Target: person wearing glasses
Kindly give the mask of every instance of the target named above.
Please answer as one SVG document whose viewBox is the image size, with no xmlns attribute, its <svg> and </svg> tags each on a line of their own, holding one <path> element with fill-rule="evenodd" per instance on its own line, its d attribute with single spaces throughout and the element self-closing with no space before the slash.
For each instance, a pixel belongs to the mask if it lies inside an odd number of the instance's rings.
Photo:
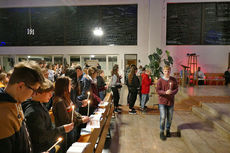
<svg viewBox="0 0 230 153">
<path fill-rule="evenodd" d="M 24 115 L 21 107 L 21 103 L 31 97 L 33 93 L 35 93 L 40 86 L 44 80 L 41 70 L 38 64 L 33 61 L 27 62 L 21 62 L 14 66 L 14 70 L 7 85 L 5 89 L 1 88 L 0 91 L 0 148 L 0 152 L 9 153 L 32 153 L 32 148 L 28 131 L 27 130 L 24 118 Z"/>
<path fill-rule="evenodd" d="M 26 121 L 28 129 L 31 139 L 33 150 L 34 153 L 38 153 L 43 152 L 47 150 L 55 143 L 58 138 L 66 133 L 70 132 L 73 128 L 75 124 L 72 123 L 57 127 L 53 127 L 52 124 L 50 116 L 48 110 L 45 106 L 44 104 L 49 102 L 49 101 L 53 94 L 54 87 L 53 83 L 49 80 L 45 78 L 45 82 L 42 85 L 38 90 L 37 93 L 32 94 L 32 99 L 27 100 L 26 102 L 22 103 L 22 107 L 25 114 Z M 55 153 L 57 149 L 53 148 L 50 152 Z"/>
</svg>

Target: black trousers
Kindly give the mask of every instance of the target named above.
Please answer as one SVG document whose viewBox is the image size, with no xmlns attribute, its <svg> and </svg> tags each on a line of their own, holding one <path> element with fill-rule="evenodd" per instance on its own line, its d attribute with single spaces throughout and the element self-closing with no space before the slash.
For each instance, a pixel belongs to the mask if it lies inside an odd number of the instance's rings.
<svg viewBox="0 0 230 153">
<path fill-rule="evenodd" d="M 129 104 L 130 95 L 130 91 L 128 87 L 128 91 L 127 100 L 127 104 Z"/>
<path fill-rule="evenodd" d="M 226 78 L 225 79 L 225 83 L 226 87 L 230 82 L 230 79 Z"/>
<path fill-rule="evenodd" d="M 113 95 L 114 107 L 118 107 L 118 105 L 120 97 L 118 89 L 119 88 L 113 87 L 112 88 Z"/>
<path fill-rule="evenodd" d="M 204 80 L 198 80 L 198 85 L 204 85 Z"/>
<path fill-rule="evenodd" d="M 130 89 L 129 103 L 129 109 L 132 109 L 134 106 L 137 98 L 138 90 L 131 91 Z"/>
</svg>

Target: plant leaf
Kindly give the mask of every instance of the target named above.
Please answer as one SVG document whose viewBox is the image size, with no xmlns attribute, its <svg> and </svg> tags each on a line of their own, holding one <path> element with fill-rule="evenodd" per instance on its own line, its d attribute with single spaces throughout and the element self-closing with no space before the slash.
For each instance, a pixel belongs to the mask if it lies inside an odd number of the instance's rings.
<svg viewBox="0 0 230 153">
<path fill-rule="evenodd" d="M 156 51 L 158 55 L 162 55 L 162 50 L 158 48 L 157 47 Z"/>
<path fill-rule="evenodd" d="M 166 52 L 167 56 L 170 56 L 170 52 L 168 50 L 164 51 Z"/>
</svg>

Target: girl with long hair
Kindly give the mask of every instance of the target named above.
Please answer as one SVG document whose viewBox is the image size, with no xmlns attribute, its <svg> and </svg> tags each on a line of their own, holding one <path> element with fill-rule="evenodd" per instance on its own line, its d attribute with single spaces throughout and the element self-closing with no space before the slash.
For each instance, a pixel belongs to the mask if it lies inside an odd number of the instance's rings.
<svg viewBox="0 0 230 153">
<path fill-rule="evenodd" d="M 71 88 L 71 79 L 68 77 L 61 77 L 59 78 L 58 78 L 55 84 L 55 94 L 53 104 L 53 112 L 55 120 L 55 125 L 57 126 L 61 126 L 65 124 L 73 122 L 72 121 L 72 113 L 73 115 L 74 113 L 73 120 L 75 126 L 79 126 L 80 124 L 85 123 L 89 121 L 89 118 L 86 116 L 82 116 L 78 113 L 74 111 L 76 110 L 72 110 L 73 103 L 71 100 L 70 96 Z M 73 143 L 77 141 L 76 129 L 67 134 L 67 137 L 66 146 L 63 146 L 64 150 L 67 150 L 71 145 Z M 73 113 L 72 111 L 73 111 L 75 112 Z"/>
<path fill-rule="evenodd" d="M 136 75 L 137 71 L 137 67 L 136 66 L 132 66 L 131 69 L 131 70 L 128 76 L 128 80 L 129 94 L 130 94 L 129 99 L 129 114 L 136 114 L 136 110 L 134 108 L 135 102 L 137 98 L 138 91 L 140 87 L 140 85 L 138 77 Z"/>
<path fill-rule="evenodd" d="M 112 79 L 111 82 L 111 87 L 113 94 L 114 107 L 115 107 L 114 111 L 115 113 L 119 113 L 121 111 L 118 107 L 119 99 L 120 99 L 119 90 L 122 86 L 121 83 L 119 73 L 118 74 L 119 68 L 117 64 L 116 63 L 113 67 L 112 71 L 111 72 Z"/>
</svg>

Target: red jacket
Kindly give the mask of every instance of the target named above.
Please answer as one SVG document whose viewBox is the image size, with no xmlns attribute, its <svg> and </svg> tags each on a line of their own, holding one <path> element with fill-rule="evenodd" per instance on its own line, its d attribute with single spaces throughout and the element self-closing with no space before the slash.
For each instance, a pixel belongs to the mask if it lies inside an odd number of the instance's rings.
<svg viewBox="0 0 230 153">
<path fill-rule="evenodd" d="M 151 83 L 151 79 L 147 74 L 143 73 L 141 75 L 142 79 L 141 86 L 141 93 L 144 94 L 149 94 L 150 89 L 150 85 L 153 83 Z"/>
</svg>

